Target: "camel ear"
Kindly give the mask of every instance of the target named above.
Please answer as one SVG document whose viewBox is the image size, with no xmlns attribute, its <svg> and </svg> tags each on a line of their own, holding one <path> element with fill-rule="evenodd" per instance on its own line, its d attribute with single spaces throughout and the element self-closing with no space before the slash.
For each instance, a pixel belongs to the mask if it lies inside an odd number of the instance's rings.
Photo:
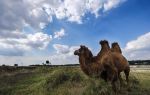
<svg viewBox="0 0 150 95">
<path fill-rule="evenodd" d="M 103 41 L 104 40 L 102 40 L 98 43 L 102 45 Z"/>
<path fill-rule="evenodd" d="M 116 42 L 114 42 L 114 44 L 119 44 Z"/>
<path fill-rule="evenodd" d="M 106 40 L 102 40 L 98 43 L 100 44 L 103 45 L 101 44 L 108 43 L 106 44 L 110 43 Z"/>
<path fill-rule="evenodd" d="M 103 41 L 103 42 L 108 44 L 109 42 L 106 40 Z"/>
<path fill-rule="evenodd" d="M 115 42 L 111 44 L 113 45 L 112 46 L 118 45 L 118 46 L 120 45 L 116 42 Z"/>
<path fill-rule="evenodd" d="M 84 45 L 80 45 L 80 48 L 85 48 L 85 46 Z"/>
</svg>

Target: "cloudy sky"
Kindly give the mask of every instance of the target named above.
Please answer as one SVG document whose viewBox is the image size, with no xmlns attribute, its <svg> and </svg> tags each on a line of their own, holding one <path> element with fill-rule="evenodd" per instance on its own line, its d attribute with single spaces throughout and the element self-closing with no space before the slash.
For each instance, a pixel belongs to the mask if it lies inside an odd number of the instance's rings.
<svg viewBox="0 0 150 95">
<path fill-rule="evenodd" d="M 81 44 L 89 47 L 92 51 L 95 56 L 100 50 L 100 45 L 98 44 L 100 40 L 107 39 L 111 43 L 115 41 L 119 42 L 124 54 L 128 60 L 145 59 L 150 59 L 150 5 L 149 7 L 150 1 L 148 0 L 0 0 L 0 60 L 0 65 L 5 64 L 10 65 L 17 64 L 21 65 L 40 64 L 46 60 L 50 60 L 54 64 L 71 64 L 78 63 L 78 57 L 73 55 L 74 50 L 78 49 Z"/>
</svg>

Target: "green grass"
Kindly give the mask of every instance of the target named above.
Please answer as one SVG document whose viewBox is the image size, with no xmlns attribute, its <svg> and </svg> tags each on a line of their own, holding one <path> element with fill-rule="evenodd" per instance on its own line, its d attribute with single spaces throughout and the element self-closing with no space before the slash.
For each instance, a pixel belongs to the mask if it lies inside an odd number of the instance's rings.
<svg viewBox="0 0 150 95">
<path fill-rule="evenodd" d="M 0 95 L 112 95 L 115 93 L 112 91 L 111 84 L 107 83 L 100 79 L 98 79 L 90 78 L 83 73 L 79 67 L 57 67 L 53 68 L 41 67 L 34 70 L 21 70 L 10 73 L 1 74 L 0 77 Z M 119 95 L 149 95 L 150 91 L 150 71 L 146 72 L 131 72 L 130 79 L 130 85 L 129 89 L 127 88 L 125 80 L 121 88 L 120 87 Z"/>
</svg>

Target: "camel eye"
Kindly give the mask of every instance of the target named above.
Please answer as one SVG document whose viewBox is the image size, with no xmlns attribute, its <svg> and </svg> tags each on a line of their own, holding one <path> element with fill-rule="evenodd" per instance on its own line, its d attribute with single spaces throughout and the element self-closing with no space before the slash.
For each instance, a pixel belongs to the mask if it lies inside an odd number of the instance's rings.
<svg viewBox="0 0 150 95">
<path fill-rule="evenodd" d="M 85 50 L 80 48 L 79 51 L 80 54 L 84 53 Z"/>
<path fill-rule="evenodd" d="M 80 48 L 79 51 L 80 52 L 83 50 Z"/>
</svg>

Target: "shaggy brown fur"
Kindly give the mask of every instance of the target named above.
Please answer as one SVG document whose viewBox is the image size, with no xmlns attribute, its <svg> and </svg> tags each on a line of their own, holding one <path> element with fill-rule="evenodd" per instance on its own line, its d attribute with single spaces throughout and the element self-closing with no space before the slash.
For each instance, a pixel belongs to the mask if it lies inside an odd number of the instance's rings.
<svg viewBox="0 0 150 95">
<path fill-rule="evenodd" d="M 122 81 L 120 73 L 123 71 L 124 71 L 126 78 L 127 84 L 128 82 L 128 78 L 130 70 L 129 64 L 125 57 L 121 54 L 121 50 L 118 44 L 119 43 L 113 43 L 113 48 L 114 46 L 113 51 L 113 53 L 111 49 L 111 53 L 109 49 L 110 49 L 109 47 L 109 43 L 105 41 L 106 42 L 102 44 L 101 43 L 100 41 L 100 43 L 102 47 L 103 47 L 105 43 L 105 49 L 106 51 L 107 49 L 107 53 L 106 53 L 102 56 L 100 60 L 101 62 L 99 63 L 104 64 L 106 64 L 104 65 L 109 64 L 107 65 L 114 64 L 114 68 L 113 65 L 110 65 L 113 67 L 111 68 L 117 69 L 118 75 L 120 82 Z M 111 72 L 110 74 L 108 70 L 107 72 L 109 73 L 105 73 L 108 75 L 106 75 L 109 79 Z"/>
<path fill-rule="evenodd" d="M 104 55 L 110 52 L 110 48 L 109 44 L 107 40 L 102 40 L 98 43 L 101 45 L 101 49 L 99 53 L 98 53 L 96 57 L 99 62 L 100 64 L 101 62 L 101 60 Z M 109 80 L 107 78 L 107 72 L 106 71 L 102 71 L 101 74 L 101 79 L 102 77 L 105 81 Z"/>
<path fill-rule="evenodd" d="M 112 43 L 111 50 L 113 52 L 117 52 L 122 54 L 122 52 L 118 43 L 117 42 L 113 42 L 115 43 Z"/>
<path fill-rule="evenodd" d="M 101 45 L 101 50 L 100 51 L 97 55 L 98 60 L 102 60 L 101 59 L 103 56 L 104 55 L 109 52 L 110 52 L 110 48 L 109 44 L 107 40 L 102 40 L 98 43 Z"/>
<path fill-rule="evenodd" d="M 76 50 L 74 53 L 74 54 L 79 56 L 79 58 L 80 66 L 83 72 L 89 76 L 90 76 L 94 77 L 93 76 L 98 78 L 101 77 L 105 80 L 107 81 L 111 81 L 113 88 L 115 88 L 114 85 L 114 83 L 117 79 L 117 70 L 114 64 L 111 63 L 113 62 L 107 63 L 102 61 L 103 63 L 102 65 L 98 59 L 96 59 L 98 58 L 93 56 L 91 51 L 86 47 L 84 46 L 80 46 L 80 49 Z M 106 74 L 106 73 L 110 73 L 108 74 L 107 75 L 108 75 L 106 78 Z"/>
<path fill-rule="evenodd" d="M 128 78 L 130 69 L 129 66 L 128 62 L 122 54 L 114 52 L 111 52 L 108 41 L 104 40 L 100 42 L 101 46 L 102 47 L 100 52 L 99 52 L 97 56 L 93 56 L 92 52 L 86 47 L 84 46 L 80 46 L 80 49 L 76 50 L 74 53 L 74 54 L 79 56 L 79 58 L 80 66 L 83 72 L 89 76 L 94 76 L 103 78 L 106 81 L 111 81 L 113 89 L 116 91 L 115 81 L 116 82 L 118 78 L 118 75 L 120 80 L 120 72 L 124 71 L 126 76 L 126 80 L 128 83 Z"/>
<path fill-rule="evenodd" d="M 102 70 L 101 65 L 102 64 L 98 63 L 97 58 L 93 56 L 92 52 L 86 47 L 81 45 L 80 48 L 81 49 L 76 50 L 74 53 L 74 55 L 78 55 L 79 56 L 79 60 L 80 66 L 82 70 L 86 75 L 90 76 L 94 76 L 99 77 L 99 75 L 101 71 L 99 70 Z"/>
</svg>

